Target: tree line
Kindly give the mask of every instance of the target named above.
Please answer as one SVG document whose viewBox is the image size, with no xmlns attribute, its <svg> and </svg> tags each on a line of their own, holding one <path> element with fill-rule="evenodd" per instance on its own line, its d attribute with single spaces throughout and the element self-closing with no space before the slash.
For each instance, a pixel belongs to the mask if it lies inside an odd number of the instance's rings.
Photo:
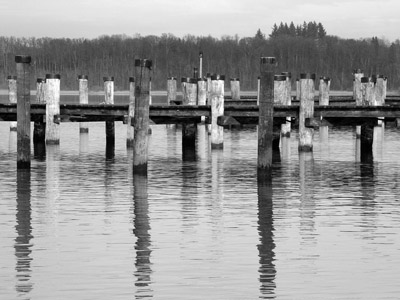
<svg viewBox="0 0 400 300">
<path fill-rule="evenodd" d="M 165 90 L 168 77 L 192 77 L 194 68 L 199 68 L 199 52 L 203 53 L 203 74 L 210 73 L 224 74 L 228 78 L 240 78 L 241 90 L 256 90 L 260 56 L 276 56 L 278 63 L 277 72 L 291 72 L 293 81 L 302 73 L 315 73 L 317 77 L 326 76 L 331 78 L 331 90 L 352 90 L 353 69 L 362 69 L 365 75 L 380 74 L 388 77 L 388 89 L 398 90 L 400 83 L 400 40 L 390 43 L 386 40 L 375 37 L 355 40 L 328 35 L 321 23 L 310 22 L 295 26 L 292 21 L 289 25 L 281 23 L 278 27 L 275 23 L 268 37 L 259 29 L 253 37 L 224 36 L 220 37 L 187 35 L 182 38 L 169 34 L 142 36 L 138 34 L 131 36 L 123 35 L 103 36 L 93 39 L 45 38 L 32 38 L 0 37 L 0 88 L 7 88 L 7 75 L 15 75 L 15 55 L 30 55 L 32 59 L 32 82 L 48 74 L 61 74 L 61 90 L 78 90 L 77 75 L 89 75 L 89 90 L 103 90 L 103 77 L 115 76 L 115 90 L 127 90 L 129 86 L 129 77 L 134 75 L 134 60 L 138 58 L 147 58 L 153 60 L 152 89 L 157 90 Z"/>
</svg>

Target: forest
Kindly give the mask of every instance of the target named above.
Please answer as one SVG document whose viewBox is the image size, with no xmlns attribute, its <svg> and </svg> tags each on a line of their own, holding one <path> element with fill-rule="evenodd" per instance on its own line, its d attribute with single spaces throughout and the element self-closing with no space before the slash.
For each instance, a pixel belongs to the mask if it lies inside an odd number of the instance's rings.
<svg viewBox="0 0 400 300">
<path fill-rule="evenodd" d="M 353 70 L 360 69 L 368 76 L 379 74 L 388 77 L 388 90 L 398 91 L 400 87 L 400 41 L 389 42 L 383 38 L 373 37 L 361 39 L 345 39 L 328 34 L 321 23 L 303 21 L 303 24 L 286 23 L 274 24 L 267 35 L 259 28 L 253 37 L 224 36 L 217 38 L 210 36 L 194 36 L 189 34 L 181 38 L 170 34 L 142 36 L 140 34 L 103 36 L 93 39 L 80 38 L 76 39 L 64 38 L 0 37 L 0 89 L 7 89 L 7 75 L 15 75 L 15 55 L 30 55 L 32 59 L 32 84 L 47 74 L 61 74 L 61 90 L 78 90 L 77 75 L 89 75 L 89 88 L 93 91 L 103 90 L 103 76 L 114 76 L 115 90 L 127 90 L 129 86 L 129 77 L 134 75 L 134 60 L 138 58 L 147 58 L 153 61 L 152 90 L 166 90 L 167 77 L 176 77 L 179 82 L 181 77 L 193 77 L 193 69 L 199 67 L 199 53 L 203 52 L 202 67 L 204 77 L 206 73 L 224 74 L 226 78 L 239 78 L 242 90 L 256 90 L 259 73 L 259 62 L 261 56 L 276 56 L 278 63 L 277 72 L 291 72 L 293 83 L 300 73 L 315 73 L 317 77 L 326 76 L 331 78 L 331 90 L 352 90 Z"/>
</svg>

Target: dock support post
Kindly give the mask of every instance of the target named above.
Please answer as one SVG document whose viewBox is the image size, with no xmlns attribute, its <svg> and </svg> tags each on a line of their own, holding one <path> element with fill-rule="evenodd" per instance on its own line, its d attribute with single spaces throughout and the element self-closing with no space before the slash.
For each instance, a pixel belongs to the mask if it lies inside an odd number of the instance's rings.
<svg viewBox="0 0 400 300">
<path fill-rule="evenodd" d="M 274 75 L 274 104 L 281 105 L 285 105 L 287 101 L 287 79 L 286 75 L 281 74 L 279 75 Z M 282 133 L 282 128 L 285 128 L 286 124 L 282 124 L 279 128 L 275 128 L 275 126 L 274 125 L 273 138 L 272 144 L 273 146 L 273 150 L 279 150 L 281 131 Z"/>
<path fill-rule="evenodd" d="M 104 84 L 105 104 L 107 105 L 114 104 L 114 77 L 103 77 Z M 113 147 L 114 147 L 115 143 L 115 126 L 114 121 L 107 121 L 105 122 L 106 144 L 106 148 Z"/>
<path fill-rule="evenodd" d="M 17 79 L 17 169 L 30 169 L 31 163 L 30 151 L 31 145 L 30 139 L 31 133 L 30 120 L 31 122 L 30 107 L 30 69 L 31 57 L 21 55 L 15 56 Z"/>
<path fill-rule="evenodd" d="M 211 91 L 211 149 L 223 149 L 223 134 L 224 130 L 223 126 L 218 126 L 217 121 L 218 117 L 224 115 L 224 85 L 225 75 L 213 75 L 211 78 L 211 86 L 212 84 Z"/>
<path fill-rule="evenodd" d="M 183 158 L 192 160 L 193 157 L 195 157 L 195 150 L 196 140 L 197 124 L 195 123 L 182 123 L 182 150 Z M 183 104 L 186 105 L 197 105 L 197 78 L 188 78 L 186 82 L 186 98 Z"/>
<path fill-rule="evenodd" d="M 177 83 L 176 78 L 172 77 L 171 77 L 167 79 L 167 105 L 175 104 L 175 103 L 177 96 Z"/>
<path fill-rule="evenodd" d="M 281 104 L 290 106 L 291 104 L 291 93 L 292 89 L 291 82 L 291 72 L 281 72 L 283 73 L 281 74 L 286 76 L 286 87 L 287 91 L 286 94 L 286 98 L 284 102 Z M 284 137 L 290 137 L 291 127 L 291 117 L 286 117 L 287 122 L 285 123 L 287 124 L 282 124 L 281 129 L 281 136 Z"/>
<path fill-rule="evenodd" d="M 133 173 L 136 174 L 147 175 L 148 153 L 149 120 L 150 84 L 150 80 L 152 64 L 152 61 L 147 59 L 135 59 L 135 101 L 134 134 L 133 157 Z"/>
<path fill-rule="evenodd" d="M 198 78 L 197 81 L 198 100 L 198 105 L 206 105 L 207 97 L 207 80 L 203 78 Z"/>
<path fill-rule="evenodd" d="M 364 75 L 363 71 L 361 69 L 357 69 L 353 71 L 353 97 L 356 103 L 356 105 L 363 105 L 363 97 L 364 99 L 363 93 L 365 93 L 365 88 L 364 87 L 362 87 L 366 85 L 361 83 L 361 78 L 365 76 Z M 360 138 L 361 134 L 361 126 L 357 125 L 356 128 L 356 138 Z"/>
<path fill-rule="evenodd" d="M 257 79 L 257 105 L 259 105 L 260 93 L 260 76 L 258 76 Z"/>
<path fill-rule="evenodd" d="M 276 61 L 275 57 L 261 57 L 260 62 L 260 87 L 259 110 L 258 139 L 258 149 L 257 172 L 258 178 L 265 177 L 271 177 L 272 173 L 272 153 L 273 125 L 273 112 L 274 90 L 274 76 L 276 65 Z"/>
<path fill-rule="evenodd" d="M 232 100 L 240 100 L 241 96 L 240 95 L 240 83 L 239 78 L 231 78 L 230 80 L 231 96 Z"/>
<path fill-rule="evenodd" d="M 9 103 L 17 103 L 17 76 L 9 76 L 7 77 L 8 85 L 8 89 Z M 10 131 L 17 131 L 17 122 L 13 121 L 11 122 L 10 123 Z"/>
<path fill-rule="evenodd" d="M 44 121 L 44 117 L 40 117 L 34 120 L 33 141 L 34 145 L 34 149 L 39 150 L 45 150 L 45 145 L 46 128 L 46 124 Z M 36 102 L 39 103 L 46 103 L 45 95 L 46 91 L 46 86 L 45 79 L 41 78 L 37 78 L 36 83 Z M 41 155 L 44 153 L 38 153 L 39 157 Z M 36 152 L 41 152 L 39 151 L 34 151 L 36 156 Z M 40 151 L 43 152 L 45 151 Z"/>
<path fill-rule="evenodd" d="M 373 161 L 373 146 L 374 126 L 375 124 L 366 123 L 360 126 L 360 162 L 369 162 Z M 361 100 L 361 104 L 356 105 L 371 106 L 375 106 L 375 97 L 371 95 L 375 93 L 375 84 L 372 78 L 365 77 L 361 77 L 360 81 L 361 83 L 361 93 L 362 97 Z"/>
<path fill-rule="evenodd" d="M 89 103 L 88 100 L 88 76 L 84 75 L 80 75 L 78 76 L 79 90 L 79 104 L 87 105 Z M 80 128 L 80 133 L 88 133 L 89 129 L 88 128 L 88 123 L 86 122 L 80 122 L 79 126 Z"/>
<path fill-rule="evenodd" d="M 315 78 L 315 74 L 305 73 L 300 74 L 300 98 L 299 121 L 299 143 L 298 150 L 301 152 L 311 152 L 313 149 L 313 139 L 314 129 L 305 127 L 305 122 L 306 118 L 312 118 L 314 115 L 314 100 L 315 88 L 314 84 Z"/>
<path fill-rule="evenodd" d="M 59 74 L 46 74 L 45 94 L 46 110 L 46 134 L 45 139 L 47 145 L 58 145 L 60 142 L 59 119 L 57 119 L 57 115 L 59 118 L 60 110 L 60 78 L 61 78 Z"/>
<path fill-rule="evenodd" d="M 323 105 L 328 106 L 329 104 L 330 83 L 331 82 L 329 77 L 320 77 L 319 88 L 319 105 Z"/>
<path fill-rule="evenodd" d="M 298 77 L 296 80 L 296 100 L 299 101 L 300 101 L 300 80 Z"/>
<path fill-rule="evenodd" d="M 129 148 L 133 147 L 134 143 L 134 128 L 132 125 L 132 120 L 134 119 L 135 111 L 135 81 L 134 77 L 129 77 L 129 105 L 128 109 L 127 126 L 127 137 L 126 144 L 127 148 Z"/>
</svg>

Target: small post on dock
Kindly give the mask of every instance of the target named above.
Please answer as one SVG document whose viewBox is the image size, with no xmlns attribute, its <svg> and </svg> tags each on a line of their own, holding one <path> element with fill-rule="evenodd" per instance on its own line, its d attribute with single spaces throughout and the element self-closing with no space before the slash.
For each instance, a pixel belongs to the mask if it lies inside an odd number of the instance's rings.
<svg viewBox="0 0 400 300">
<path fill-rule="evenodd" d="M 273 130 L 273 116 L 274 108 L 273 110 L 274 94 L 274 75 L 277 62 L 275 57 L 261 57 L 260 62 L 260 87 L 259 110 L 258 139 L 258 150 L 257 173 L 259 179 L 264 178 L 270 178 L 272 174 L 272 156 L 273 148 L 272 150 Z"/>
<path fill-rule="evenodd" d="M 279 75 L 274 75 L 274 104 L 281 105 L 285 105 L 285 104 L 287 100 L 287 80 L 286 75 L 281 74 Z M 272 147 L 273 145 L 273 150 L 279 150 L 280 140 L 281 133 L 282 129 L 286 124 L 282 124 L 279 129 L 274 127 L 273 136 Z"/>
<path fill-rule="evenodd" d="M 298 77 L 296 80 L 296 100 L 299 101 L 300 101 L 300 88 L 301 90 L 300 85 L 300 80 Z"/>
<path fill-rule="evenodd" d="M 114 77 L 103 77 L 104 85 L 105 103 L 106 105 L 110 105 L 114 104 Z M 106 144 L 106 148 L 113 147 L 115 144 L 115 126 L 114 121 L 107 121 L 105 122 Z"/>
<path fill-rule="evenodd" d="M 175 104 L 175 103 L 177 96 L 177 82 L 175 77 L 169 77 L 167 80 L 167 103 L 168 105 Z"/>
<path fill-rule="evenodd" d="M 209 73 L 206 74 L 207 88 L 207 97 L 206 104 L 209 105 L 211 104 L 211 86 L 212 88 L 211 79 L 211 74 Z"/>
<path fill-rule="evenodd" d="M 34 120 L 33 141 L 34 145 L 43 144 L 45 143 L 46 129 L 46 124 L 43 117 L 40 117 Z M 37 78 L 36 83 L 36 102 L 39 103 L 46 103 L 45 95 L 46 91 L 46 84 L 45 79 L 41 78 Z M 45 149 L 45 145 L 40 145 L 43 147 L 36 147 L 36 149 Z"/>
<path fill-rule="evenodd" d="M 17 76 L 9 76 L 7 77 L 8 85 L 8 89 L 9 103 L 17 103 Z M 17 122 L 13 121 L 11 122 L 10 123 L 10 131 L 17 131 Z"/>
<path fill-rule="evenodd" d="M 78 76 L 79 90 L 79 104 L 86 105 L 89 103 L 88 100 L 88 76 L 86 75 L 80 75 Z M 87 122 L 80 122 L 80 126 L 79 124 L 80 129 L 80 133 L 88 133 L 89 131 Z"/>
<path fill-rule="evenodd" d="M 291 79 L 291 72 L 282 72 L 281 74 L 286 76 L 286 86 L 287 90 L 286 94 L 286 98 L 284 102 L 281 104 L 290 106 L 292 101 L 291 92 L 292 92 Z M 281 129 L 281 136 L 284 137 L 290 137 L 291 127 L 291 117 L 286 117 L 287 122 L 285 123 L 287 124 L 282 124 Z"/>
<path fill-rule="evenodd" d="M 223 149 L 223 133 L 224 129 L 223 126 L 218 126 L 217 121 L 218 117 L 224 115 L 224 85 L 225 75 L 213 75 L 211 78 L 211 138 L 211 149 Z"/>
<path fill-rule="evenodd" d="M 15 56 L 17 79 L 17 169 L 30 169 L 31 163 L 30 150 L 31 152 L 31 144 L 30 139 L 31 133 L 30 120 L 31 122 L 30 107 L 30 69 L 31 57 L 29 56 L 19 55 Z"/>
<path fill-rule="evenodd" d="M 127 135 L 126 146 L 129 148 L 133 147 L 134 143 L 134 128 L 132 125 L 132 120 L 134 119 L 135 111 L 135 82 L 134 77 L 129 77 L 129 104 L 128 108 L 127 129 Z"/>
<path fill-rule="evenodd" d="M 239 78 L 231 78 L 230 80 L 231 96 L 232 100 L 240 100 L 241 96 L 240 95 L 240 82 Z"/>
<path fill-rule="evenodd" d="M 374 124 L 369 123 L 365 123 L 360 126 L 359 134 L 360 138 L 360 158 L 361 162 L 369 162 L 373 160 L 373 148 Z M 361 93 L 362 97 L 361 100 L 361 104 L 356 104 L 358 105 L 367 106 L 371 106 L 375 105 L 373 101 L 375 100 L 371 96 L 372 90 L 374 89 L 373 86 L 374 84 L 370 78 L 366 77 L 361 77 L 360 81 L 361 83 Z"/>
<path fill-rule="evenodd" d="M 259 105 L 260 93 L 260 76 L 258 76 L 257 79 L 257 105 Z"/>
<path fill-rule="evenodd" d="M 46 130 L 45 139 L 47 145 L 59 145 L 60 141 L 60 133 L 59 126 L 60 122 L 59 118 L 60 110 L 60 78 L 61 78 L 59 74 L 46 74 L 45 94 L 46 110 Z"/>
<path fill-rule="evenodd" d="M 203 77 L 202 73 L 203 57 L 203 53 L 201 50 L 199 53 L 199 73 L 197 78 L 201 78 Z"/>
<path fill-rule="evenodd" d="M 148 153 L 149 120 L 150 82 L 151 71 L 152 65 L 152 61 L 147 59 L 135 59 L 135 101 L 134 134 L 133 157 L 133 173 L 136 174 L 147 175 Z"/>
<path fill-rule="evenodd" d="M 312 118 L 314 115 L 314 100 L 315 88 L 314 83 L 316 78 L 315 74 L 304 73 L 300 75 L 300 98 L 299 121 L 299 143 L 298 150 L 301 152 L 311 152 L 313 149 L 313 140 L 314 128 L 306 128 L 305 123 L 306 118 Z"/>
</svg>

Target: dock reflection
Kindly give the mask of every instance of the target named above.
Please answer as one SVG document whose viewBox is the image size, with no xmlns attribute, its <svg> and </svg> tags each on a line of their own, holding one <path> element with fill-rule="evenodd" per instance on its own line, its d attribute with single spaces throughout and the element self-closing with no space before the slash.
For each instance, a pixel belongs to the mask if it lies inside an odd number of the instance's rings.
<svg viewBox="0 0 400 300">
<path fill-rule="evenodd" d="M 16 285 L 16 289 L 17 293 L 21 299 L 24 298 L 29 299 L 28 293 L 29 294 L 33 287 L 31 280 L 31 267 L 32 259 L 31 255 L 32 251 L 32 243 L 31 241 L 33 237 L 32 233 L 31 218 L 31 175 L 30 170 L 17 170 L 16 209 L 16 232 L 17 236 L 14 244 L 16 260 L 16 276 L 17 280 Z"/>
<path fill-rule="evenodd" d="M 275 281 L 276 275 L 276 271 L 274 262 L 275 256 L 274 230 L 273 213 L 273 200 L 272 181 L 270 177 L 258 180 L 258 230 L 260 238 L 260 243 L 258 244 L 259 260 L 260 265 L 259 270 L 260 292 L 260 299 L 275 299 L 275 291 L 276 285 Z"/>
<path fill-rule="evenodd" d="M 136 280 L 135 284 L 136 288 L 135 299 L 153 298 L 153 291 L 151 287 L 151 276 L 152 272 L 150 259 L 151 255 L 151 247 L 150 224 L 148 198 L 148 181 L 147 176 L 137 175 L 133 174 L 134 198 L 133 196 L 134 206 L 134 226 L 133 233 L 136 238 L 135 251 L 136 249 L 136 259 L 135 264 L 136 270 L 134 273 Z"/>
</svg>

